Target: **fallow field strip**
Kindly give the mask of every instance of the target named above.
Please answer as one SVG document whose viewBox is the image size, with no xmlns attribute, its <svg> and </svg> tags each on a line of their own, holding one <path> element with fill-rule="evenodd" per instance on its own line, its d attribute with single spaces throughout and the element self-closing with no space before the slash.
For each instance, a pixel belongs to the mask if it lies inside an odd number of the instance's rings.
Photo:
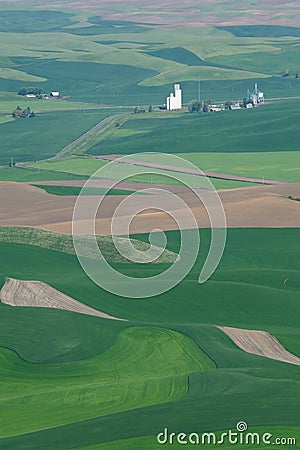
<svg viewBox="0 0 300 450">
<path fill-rule="evenodd" d="M 300 358 L 287 351 L 273 335 L 265 331 L 253 330 L 247 330 L 229 327 L 216 326 L 222 331 L 241 349 L 246 352 L 257 355 L 276 360 L 296 365 L 300 365 Z"/>
<path fill-rule="evenodd" d="M 8 278 L 0 291 L 0 299 L 2 303 L 17 307 L 33 307 L 52 308 L 76 312 L 77 313 L 100 317 L 113 320 L 124 320 L 110 315 L 90 307 L 66 295 L 45 283 L 38 281 L 27 281 Z"/>
<path fill-rule="evenodd" d="M 285 183 L 276 185 L 256 186 L 218 191 L 223 203 L 229 227 L 297 227 L 300 221 L 300 212 L 298 202 L 290 200 L 289 196 L 300 198 L 300 183 Z M 0 182 L 0 226 L 29 226 L 57 232 L 70 234 L 72 227 L 72 215 L 77 196 L 60 196 L 49 194 L 41 189 L 24 183 Z M 177 228 L 176 223 L 164 212 L 148 210 L 138 215 L 132 223 L 132 233 L 142 233 L 149 232 L 157 226 L 157 220 L 161 220 L 161 228 L 165 230 Z M 103 198 L 101 204 L 101 209 L 96 219 L 96 229 L 98 235 L 111 235 L 111 222 L 115 209 L 126 196 L 122 195 L 114 195 Z M 189 206 L 194 213 L 200 227 L 209 227 L 209 220 L 204 207 L 193 193 L 187 192 L 180 188 L 178 194 Z M 143 208 L 145 207 L 145 199 L 143 195 L 136 195 L 135 203 Z M 209 191 L 205 191 L 206 196 L 214 195 Z M 91 196 L 87 196 L 86 201 L 88 205 Z"/>
</svg>

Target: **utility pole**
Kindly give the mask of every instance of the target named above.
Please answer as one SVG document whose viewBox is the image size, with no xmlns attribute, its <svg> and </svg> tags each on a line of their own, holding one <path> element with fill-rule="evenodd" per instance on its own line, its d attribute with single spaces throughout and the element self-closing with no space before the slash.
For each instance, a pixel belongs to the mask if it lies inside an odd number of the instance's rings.
<svg viewBox="0 0 300 450">
<path fill-rule="evenodd" d="M 200 77 L 199 76 L 198 83 L 198 100 L 200 104 L 201 96 L 200 81 Z"/>
</svg>

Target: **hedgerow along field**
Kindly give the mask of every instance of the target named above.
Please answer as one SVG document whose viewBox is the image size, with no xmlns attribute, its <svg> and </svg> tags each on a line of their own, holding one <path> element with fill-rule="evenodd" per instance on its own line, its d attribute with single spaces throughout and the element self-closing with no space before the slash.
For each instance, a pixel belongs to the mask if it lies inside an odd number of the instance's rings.
<svg viewBox="0 0 300 450">
<path fill-rule="evenodd" d="M 47 441 L 57 448 L 83 448 L 89 445 L 118 446 L 107 442 L 122 440 L 123 448 L 131 448 L 133 437 L 139 437 L 138 443 L 145 441 L 147 448 L 155 447 L 155 435 L 166 426 L 171 430 L 206 431 L 233 428 L 241 417 L 252 428 L 259 426 L 277 435 L 282 427 L 288 427 L 289 436 L 297 434 L 299 369 L 295 366 L 248 354 L 240 350 L 223 334 L 212 325 L 217 324 L 270 331 L 293 353 L 299 354 L 298 318 L 299 272 L 296 267 L 299 230 L 263 229 L 230 230 L 226 252 L 218 270 L 209 282 L 201 286 L 197 283 L 198 273 L 209 245 L 209 230 L 202 230 L 203 251 L 188 278 L 170 292 L 152 299 L 138 300 L 115 297 L 95 286 L 81 270 L 75 256 L 23 244 L 1 243 L 1 285 L 7 276 L 23 279 L 39 279 L 84 303 L 115 315 L 129 319 L 129 322 L 114 322 L 64 311 L 30 308 L 17 308 L 1 305 L 0 344 L 2 348 L 1 370 L 5 384 L 1 448 L 37 448 Z M 114 266 L 131 275 L 141 274 L 138 265 L 127 263 Z M 168 232 L 168 249 L 177 252 L 179 243 L 177 232 Z M 144 266 L 144 273 L 150 275 L 167 266 Z M 288 277 L 295 281 L 290 286 L 283 282 Z M 20 403 L 16 404 L 15 391 L 18 387 Z M 17 369 L 19 378 L 10 378 Z M 147 239 L 147 235 L 137 235 L 138 239 Z M 285 314 L 281 314 L 284 300 Z"/>
</svg>

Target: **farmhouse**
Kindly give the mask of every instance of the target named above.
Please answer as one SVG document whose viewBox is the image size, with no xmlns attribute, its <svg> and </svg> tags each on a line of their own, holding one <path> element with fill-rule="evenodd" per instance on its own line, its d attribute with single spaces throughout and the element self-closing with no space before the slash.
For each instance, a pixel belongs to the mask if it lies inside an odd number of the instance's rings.
<svg viewBox="0 0 300 450">
<path fill-rule="evenodd" d="M 170 95 L 171 96 L 167 97 L 167 110 L 177 110 L 182 109 L 182 91 L 180 87 L 180 84 L 174 84 L 174 93 L 170 93 Z"/>
</svg>

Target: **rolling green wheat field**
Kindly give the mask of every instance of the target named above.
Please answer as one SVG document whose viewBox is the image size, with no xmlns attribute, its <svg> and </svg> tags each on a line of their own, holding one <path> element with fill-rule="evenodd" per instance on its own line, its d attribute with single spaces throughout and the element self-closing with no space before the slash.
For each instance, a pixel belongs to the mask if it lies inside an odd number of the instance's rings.
<svg viewBox="0 0 300 450">
<path fill-rule="evenodd" d="M 296 394 L 299 382 L 299 370 L 295 366 L 248 354 L 239 349 L 213 325 L 220 325 L 265 330 L 274 334 L 289 351 L 299 355 L 298 314 L 299 271 L 295 270 L 298 258 L 297 246 L 299 230 L 253 230 L 229 230 L 227 249 L 221 265 L 211 280 L 204 287 L 198 284 L 197 279 L 207 245 L 188 278 L 170 292 L 149 300 L 122 299 L 109 294 L 94 285 L 82 271 L 75 256 L 23 244 L 1 242 L 1 283 L 7 276 L 22 279 L 38 279 L 89 305 L 128 320 L 122 323 L 67 312 L 32 308 L 14 308 L 5 305 L 1 306 L 1 329 L 2 417 L 1 448 L 37 448 L 47 441 L 55 448 L 84 448 L 88 445 L 102 444 L 94 448 L 120 448 L 119 439 L 125 446 L 142 445 L 149 449 L 156 448 L 153 434 L 166 426 L 173 430 L 201 431 L 222 430 L 241 417 L 253 426 L 277 431 L 276 425 L 287 428 L 290 434 L 297 433 L 299 408 Z M 168 249 L 176 251 L 179 243 L 178 233 L 171 231 L 168 235 Z M 124 264 L 118 268 L 133 276 L 140 273 L 138 265 Z M 160 269 L 153 266 L 145 269 L 149 275 Z M 208 231 L 202 232 L 204 242 L 208 243 Z M 285 286 L 284 280 L 291 277 L 291 286 Z M 285 315 L 281 314 L 284 301 Z"/>
<path fill-rule="evenodd" d="M 159 450 L 157 435 L 165 429 L 175 433 L 229 432 L 240 421 L 247 422 L 250 432 L 269 433 L 275 438 L 295 438 L 296 445 L 278 444 L 278 448 L 300 448 L 300 369 L 297 365 L 242 351 L 217 325 L 271 333 L 288 352 L 300 357 L 300 302 L 299 228 L 229 228 L 225 251 L 217 270 L 205 284 L 199 284 L 198 278 L 209 250 L 211 231 L 200 229 L 201 250 L 191 271 L 175 288 L 154 297 L 138 299 L 114 295 L 97 286 L 85 273 L 73 251 L 63 251 L 72 241 L 65 235 L 57 235 L 51 244 L 43 241 L 44 234 L 36 229 L 20 228 L 0 228 L 0 289 L 8 278 L 43 282 L 86 305 L 124 320 L 111 320 L 59 309 L 25 306 L 16 308 L 0 301 L 0 450 Z M 50 195 L 65 198 L 79 195 L 81 189 L 71 180 L 85 180 L 107 163 L 101 157 L 116 155 L 136 155 L 141 152 L 168 153 L 184 158 L 202 170 L 238 176 L 289 182 L 294 186 L 300 179 L 300 29 L 295 23 L 300 17 L 299 7 L 293 2 L 285 7 L 275 0 L 261 7 L 265 15 L 257 14 L 258 2 L 176 2 L 169 6 L 147 2 L 53 2 L 0 2 L 0 190 L 14 182 L 35 185 Z M 187 106 L 194 100 L 213 103 L 242 102 L 255 82 L 265 94 L 265 104 L 255 108 L 207 113 L 190 113 Z M 152 277 L 169 268 L 172 263 L 143 264 L 112 258 L 110 242 L 103 240 L 113 268 L 130 277 Z M 162 169 L 151 175 L 141 166 L 138 175 L 131 176 L 131 165 L 123 164 L 122 175 L 134 182 L 171 185 L 178 184 Z M 162 109 L 174 83 L 180 83 L 183 90 L 183 110 L 171 112 Z M 212 179 L 215 189 L 251 188 L 255 183 L 224 179 Z M 166 231 L 167 248 L 176 257 L 181 245 L 179 231 Z M 14 118 L 11 113 L 19 106 L 22 110 L 29 106 L 36 114 L 30 118 Z M 18 93 L 23 88 L 38 88 L 45 97 L 29 98 Z M 131 236 L 142 245 L 149 240 L 149 232 Z M 130 190 L 116 188 L 109 193 L 113 196 L 128 195 Z M 246 448 L 266 450 L 270 445 L 251 443 Z M 186 183 L 198 186 L 194 175 L 186 175 Z M 91 188 L 90 195 L 103 195 L 104 188 Z M 164 448 L 180 450 L 181 443 L 165 444 Z M 50 92 L 59 92 L 59 99 L 50 98 Z M 228 450 L 233 447 L 227 442 L 219 447 Z M 5 219 L 5 204 L 0 215 L 0 221 Z M 94 133 L 89 131 L 103 121 Z M 201 448 L 212 448 L 206 441 Z"/>
</svg>

